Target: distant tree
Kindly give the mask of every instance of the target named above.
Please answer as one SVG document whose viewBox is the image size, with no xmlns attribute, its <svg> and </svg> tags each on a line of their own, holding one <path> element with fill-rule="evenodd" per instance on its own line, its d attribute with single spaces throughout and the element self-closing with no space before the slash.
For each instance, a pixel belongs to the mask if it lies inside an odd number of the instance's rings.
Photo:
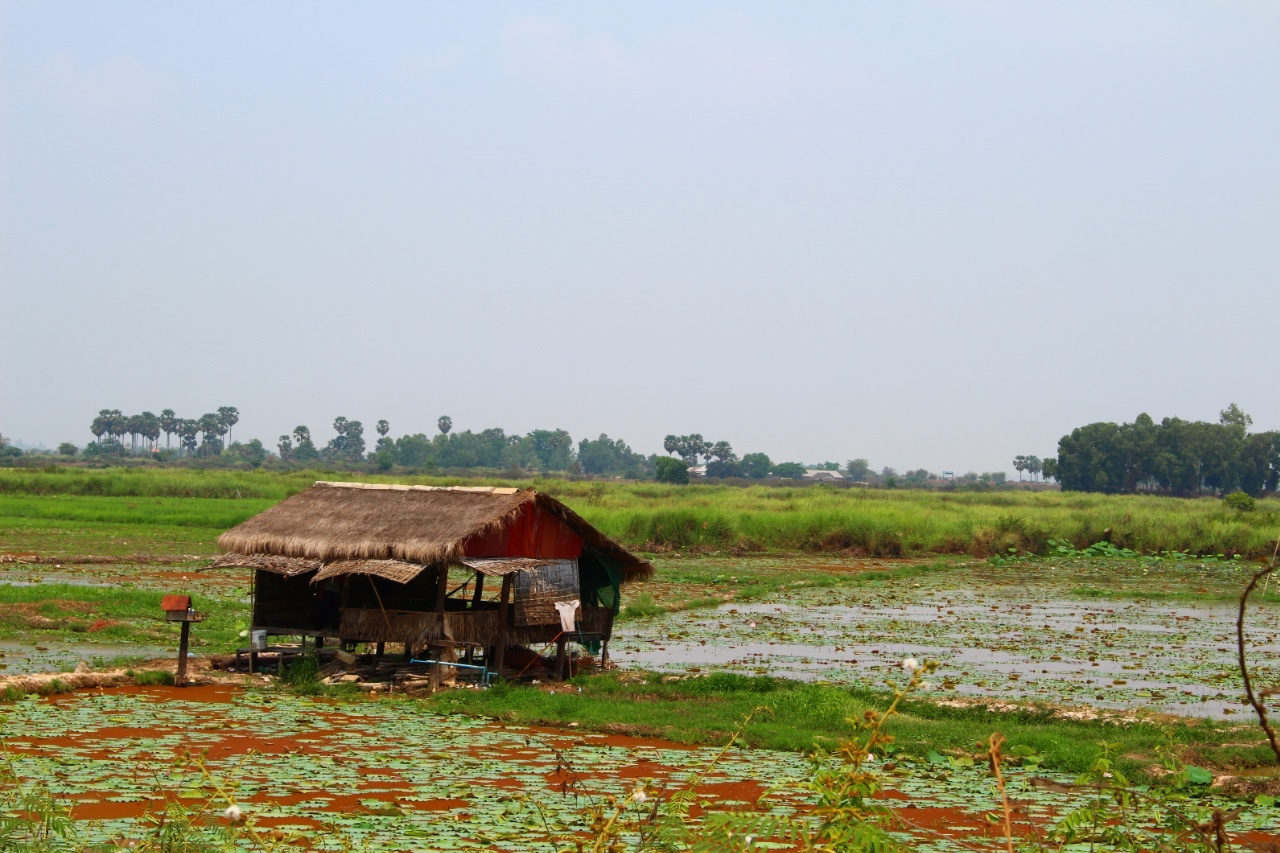
<svg viewBox="0 0 1280 853">
<path fill-rule="evenodd" d="M 596 440 L 584 439 L 579 442 L 577 457 L 583 471 L 589 474 L 622 474 L 629 477 L 634 477 L 646 466 L 644 457 L 634 452 L 622 439 L 613 440 L 603 433 Z"/>
<path fill-rule="evenodd" d="M 223 455 L 224 459 L 234 462 L 246 462 L 254 468 L 260 467 L 267 457 L 268 452 L 259 439 L 253 439 L 247 443 L 235 442 L 229 445 Z"/>
<path fill-rule="evenodd" d="M 926 469 L 922 468 L 906 472 L 902 477 L 902 481 L 908 485 L 918 487 L 926 485 L 933 475 Z"/>
<path fill-rule="evenodd" d="M 387 471 L 391 469 L 394 463 L 394 454 L 388 449 L 378 449 L 374 454 L 374 461 L 375 465 L 379 471 Z"/>
<path fill-rule="evenodd" d="M 536 470 L 541 464 L 534 440 L 530 435 L 522 437 L 514 437 L 515 441 L 510 442 L 502 449 L 499 459 L 502 468 L 515 474 Z M 592 473 L 601 473 L 605 469 Z"/>
<path fill-rule="evenodd" d="M 363 460 L 366 448 L 363 433 L 363 424 L 357 420 L 348 421 L 346 432 L 347 446 L 347 457 L 349 461 L 356 462 Z"/>
<path fill-rule="evenodd" d="M 1233 425 L 1246 429 L 1253 424 L 1253 420 L 1251 416 L 1242 411 L 1236 403 L 1232 402 L 1228 407 L 1220 412 L 1219 423 L 1223 425 Z"/>
<path fill-rule="evenodd" d="M 799 479 L 803 477 L 807 469 L 803 464 L 793 462 L 777 463 L 773 468 L 773 473 L 780 478 L 789 479 Z"/>
<path fill-rule="evenodd" d="M 238 423 L 239 417 L 238 409 L 235 407 L 226 406 L 218 408 L 217 413 L 220 423 L 226 429 L 219 433 L 220 435 L 224 433 L 228 436 L 228 442 L 231 442 L 231 431 L 235 424 Z"/>
<path fill-rule="evenodd" d="M 93 419 L 90 429 L 96 441 L 100 443 L 103 435 L 108 434 L 110 427 L 110 410 L 104 409 L 99 412 L 98 416 Z"/>
<path fill-rule="evenodd" d="M 108 410 L 108 417 L 107 426 L 108 434 L 113 438 L 122 446 L 121 438 L 126 434 L 127 419 L 119 409 Z"/>
<path fill-rule="evenodd" d="M 148 452 L 153 452 L 157 449 L 158 439 L 161 433 L 161 427 L 160 418 L 150 411 L 144 411 L 141 416 L 142 420 L 141 436 L 148 441 Z"/>
<path fill-rule="evenodd" d="M 334 429 L 337 434 L 326 446 L 322 456 L 326 460 L 336 462 L 358 462 L 363 460 L 365 451 L 365 444 L 363 436 L 363 426 L 361 422 L 356 420 L 349 420 L 344 417 L 337 417 L 333 424 Z"/>
<path fill-rule="evenodd" d="M 686 462 L 686 467 L 698 465 L 698 456 L 711 456 L 713 445 L 703 439 L 702 434 L 691 434 L 683 436 L 669 435 L 664 439 L 664 448 L 667 452 L 679 455 Z M 724 446 L 728 449 L 728 442 L 723 442 Z"/>
<path fill-rule="evenodd" d="M 448 435 L 452 429 L 452 419 L 448 416 L 441 416 L 437 422 L 438 429 L 441 434 Z"/>
<path fill-rule="evenodd" d="M 58 445 L 57 453 L 62 456 L 66 456 L 71 457 L 76 456 L 79 452 L 79 448 L 74 443 L 68 442 L 63 442 Z"/>
<path fill-rule="evenodd" d="M 197 446 L 196 437 L 199 432 L 199 426 L 197 421 L 193 419 L 180 419 L 178 423 L 176 432 L 181 437 L 181 446 L 184 452 L 188 456 L 194 454 Z"/>
<path fill-rule="evenodd" d="M 1019 474 L 1019 480 L 1022 481 L 1022 472 L 1026 470 L 1028 466 L 1027 463 L 1027 456 L 1020 455 L 1015 457 L 1012 464 L 1015 469 Z"/>
<path fill-rule="evenodd" d="M 706 476 L 717 478 L 730 478 L 743 476 L 743 471 L 741 463 L 737 460 L 724 461 L 717 459 L 706 463 Z"/>
<path fill-rule="evenodd" d="M 166 438 L 166 449 L 170 449 L 171 445 L 171 437 L 177 430 L 179 420 L 173 409 L 163 409 L 159 417 L 159 426 Z"/>
<path fill-rule="evenodd" d="M 1026 456 L 1027 468 L 1033 479 L 1038 478 L 1042 471 L 1043 467 L 1042 461 L 1039 457 L 1032 455 Z"/>
<path fill-rule="evenodd" d="M 204 456 L 219 455 L 222 448 L 220 437 L 223 426 L 216 413 L 206 413 L 196 422 L 202 437 L 199 453 Z"/>
<path fill-rule="evenodd" d="M 894 468 L 888 466 L 884 466 L 879 474 L 882 480 L 886 481 L 892 478 L 896 480 L 898 473 Z"/>
<path fill-rule="evenodd" d="M 130 451 L 131 455 L 136 455 L 137 447 L 137 439 L 144 427 L 144 421 L 142 416 L 134 414 L 125 418 L 124 433 L 130 436 L 131 440 L 130 445 Z"/>
<path fill-rule="evenodd" d="M 1042 476 L 1047 479 L 1057 479 L 1058 461 L 1056 457 L 1046 457 L 1042 462 Z"/>
<path fill-rule="evenodd" d="M 389 422 L 384 419 L 377 421 L 375 429 L 380 437 L 386 437 L 389 431 Z"/>
<path fill-rule="evenodd" d="M 755 479 L 763 479 L 768 477 L 774 464 L 765 453 L 750 453 L 743 456 L 740 463 L 744 476 Z"/>
<path fill-rule="evenodd" d="M 570 434 L 561 428 L 554 430 L 533 430 L 527 435 L 532 440 L 542 471 L 566 471 L 573 461 L 573 443 Z"/>
<path fill-rule="evenodd" d="M 282 434 L 278 440 L 277 446 L 279 455 L 282 460 L 287 461 L 292 457 L 293 449 L 293 443 L 289 434 Z"/>
<path fill-rule="evenodd" d="M 870 471 L 870 466 L 868 460 L 864 459 L 853 459 L 846 462 L 845 468 L 848 478 L 857 482 L 865 481 Z"/>
<path fill-rule="evenodd" d="M 731 463 L 737 461 L 737 457 L 728 441 L 718 441 L 708 448 L 707 453 L 718 461 L 725 463 Z"/>
<path fill-rule="evenodd" d="M 292 456 L 294 460 L 305 462 L 315 461 L 320 456 L 313 442 L 309 428 L 303 425 L 298 425 L 293 432 L 293 451 Z"/>
<path fill-rule="evenodd" d="M 683 460 L 668 456 L 659 456 L 656 461 L 655 481 L 676 484 L 685 484 L 689 483 L 688 467 Z"/>
</svg>

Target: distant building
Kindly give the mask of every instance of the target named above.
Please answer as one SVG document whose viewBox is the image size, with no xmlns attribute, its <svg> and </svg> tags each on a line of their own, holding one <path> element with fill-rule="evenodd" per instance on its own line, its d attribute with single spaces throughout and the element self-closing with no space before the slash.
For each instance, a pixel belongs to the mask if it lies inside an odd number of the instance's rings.
<svg viewBox="0 0 1280 853">
<path fill-rule="evenodd" d="M 838 471 L 822 469 L 807 469 L 803 476 L 803 479 L 813 481 L 842 481 L 846 478 Z"/>
<path fill-rule="evenodd" d="M 700 466 L 690 466 L 688 469 L 688 473 L 691 478 L 696 477 L 705 477 L 707 473 L 707 465 L 702 465 Z"/>
</svg>

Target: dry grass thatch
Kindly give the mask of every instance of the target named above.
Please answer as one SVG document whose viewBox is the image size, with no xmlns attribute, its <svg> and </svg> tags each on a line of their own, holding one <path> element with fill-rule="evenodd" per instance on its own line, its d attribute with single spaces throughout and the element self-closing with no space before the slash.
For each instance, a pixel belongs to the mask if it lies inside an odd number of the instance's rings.
<svg viewBox="0 0 1280 853">
<path fill-rule="evenodd" d="M 254 555 L 273 555 L 323 561 L 397 560 L 418 565 L 458 561 L 468 540 L 505 530 L 532 503 L 565 522 L 598 554 L 621 565 L 627 581 L 652 575 L 652 567 L 613 542 L 559 501 L 533 490 L 486 488 L 471 489 L 321 482 L 225 532 L 217 541 L 223 551 Z"/>
<path fill-rule="evenodd" d="M 460 565 L 474 570 L 486 576 L 498 577 L 517 572 L 565 562 L 561 560 L 555 560 L 515 557 L 513 558 L 465 558 L 457 561 Z"/>
<path fill-rule="evenodd" d="M 233 552 L 224 554 L 214 560 L 208 568 L 212 569 L 225 568 L 250 568 L 288 577 L 292 577 L 321 569 L 322 565 L 319 560 L 268 554 L 246 554 Z"/>
<path fill-rule="evenodd" d="M 348 560 L 332 562 L 326 565 L 312 578 L 312 584 L 328 578 L 354 574 L 373 575 L 403 584 L 407 584 L 428 568 L 424 565 L 396 560 Z"/>
</svg>

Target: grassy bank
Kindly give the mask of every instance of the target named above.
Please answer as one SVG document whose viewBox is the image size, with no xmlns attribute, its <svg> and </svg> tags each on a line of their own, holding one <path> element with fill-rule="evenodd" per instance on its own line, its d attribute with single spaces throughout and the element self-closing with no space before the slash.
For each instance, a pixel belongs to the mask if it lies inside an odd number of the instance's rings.
<svg viewBox="0 0 1280 853">
<path fill-rule="evenodd" d="M 143 589 L 58 583 L 41 583 L 32 585 L 0 584 L 0 639 L 18 639 L 26 643 L 55 642 L 86 643 L 177 644 L 178 626 L 164 621 L 160 605 L 164 592 Z M 235 647 L 239 621 L 248 618 L 247 604 L 235 599 L 218 599 L 205 595 L 196 603 L 210 615 L 207 621 L 198 624 L 192 634 L 192 647 L 203 653 L 232 651 Z"/>
<path fill-rule="evenodd" d="M 1144 552 L 1179 551 L 1197 554 L 1242 554 L 1253 559 L 1269 556 L 1280 530 L 1280 500 L 1264 500 L 1250 513 L 1228 508 L 1214 498 L 1190 499 L 1021 491 L 977 493 L 769 486 L 740 487 L 698 484 L 683 487 L 637 482 L 534 480 L 512 481 L 514 485 L 533 486 L 558 497 L 607 534 L 631 548 L 647 551 L 848 551 L 884 557 L 936 554 L 990 555 L 1015 550 L 1046 554 L 1051 538 L 1082 547 L 1106 539 L 1118 546 Z M 224 529 L 321 479 L 358 479 L 441 485 L 499 482 L 425 477 L 383 477 L 319 471 L 278 473 L 181 469 L 101 469 L 0 469 L 0 529 L 54 522 L 155 525 Z"/>
<path fill-rule="evenodd" d="M 426 700 L 440 711 L 478 715 L 522 724 L 566 726 L 572 723 L 590 730 L 668 739 L 691 744 L 722 744 L 753 709 L 761 708 L 745 729 L 745 742 L 754 747 L 805 751 L 822 744 L 829 747 L 852 732 L 850 723 L 869 709 L 886 707 L 892 696 L 882 691 L 723 674 L 681 678 L 642 673 L 583 676 L 569 683 L 538 687 L 499 687 L 484 691 L 447 691 Z M 1101 752 L 1103 742 L 1116 745 L 1124 770 L 1146 775 L 1159 765 L 1159 749 L 1166 744 L 1182 754 L 1185 761 L 1223 772 L 1267 765 L 1275 761 L 1259 728 L 1197 720 L 1140 721 L 1070 720 L 1027 705 L 1006 713 L 994 713 L 982 707 L 946 707 L 926 701 L 908 701 L 889 725 L 897 751 L 920 760 L 932 753 L 978 757 L 990 733 L 1000 730 L 1012 747 L 1023 746 L 1033 751 L 1045 768 L 1067 773 L 1083 773 Z"/>
</svg>

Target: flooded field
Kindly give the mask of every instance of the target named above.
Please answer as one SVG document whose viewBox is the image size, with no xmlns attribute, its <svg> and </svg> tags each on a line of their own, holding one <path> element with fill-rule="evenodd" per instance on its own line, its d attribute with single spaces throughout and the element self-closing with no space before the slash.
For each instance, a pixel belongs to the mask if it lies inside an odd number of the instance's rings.
<svg viewBox="0 0 1280 853">
<path fill-rule="evenodd" d="M 284 835 L 298 833 L 312 849 L 549 850 L 588 829 L 590 802 L 625 794 L 646 778 L 668 794 L 690 784 L 720 750 L 625 734 L 511 724 L 440 712 L 416 700 L 386 696 L 313 699 L 265 687 L 203 686 L 181 690 L 161 687 L 113 688 L 26 699 L 0 706 L 0 728 L 14 772 L 70 801 L 83 841 L 96 844 L 136 839 L 144 818 L 200 781 L 174 764 L 183 755 L 204 753 L 209 769 L 260 827 Z M 891 564 L 850 561 L 827 567 L 775 559 L 724 560 L 679 566 L 687 579 L 654 584 L 659 601 L 720 597 L 719 607 L 620 620 L 611 650 L 620 669 L 647 669 L 679 674 L 737 672 L 872 687 L 901 680 L 906 657 L 941 661 L 927 698 L 1026 699 L 1096 708 L 1141 709 L 1247 722 L 1234 661 L 1234 607 L 1229 598 L 1245 573 L 1238 566 L 961 565 L 894 577 Z M 999 800 L 983 762 L 954 749 L 944 754 L 900 755 L 886 768 L 885 798 L 897 813 L 896 833 L 918 851 L 1001 849 L 1000 834 L 988 818 Z M 799 753 L 734 747 L 698 786 L 694 820 L 716 812 L 804 815 L 813 803 L 800 784 L 814 769 Z M 231 612 L 242 603 L 246 577 L 238 572 L 196 572 L 197 567 L 117 564 L 11 565 L 0 567 L 0 582 L 20 587 L 59 584 L 142 591 L 189 590 Z M 143 641 L 157 615 L 137 616 L 132 641 L 60 632 L 0 641 L 0 675 L 73 669 L 81 660 L 96 667 L 119 657 L 173 657 L 174 648 Z M 1027 834 L 1080 805 L 1082 794 L 1030 780 L 1074 781 L 1032 765 L 1007 767 L 1017 834 Z M 1250 652 L 1261 685 L 1274 684 L 1280 641 L 1280 607 L 1262 603 L 1251 611 Z M 1248 803 L 1232 826 L 1243 840 L 1264 841 L 1280 834 L 1280 809 Z M 758 592 L 735 601 L 737 573 L 751 573 Z M 576 696 L 571 686 L 545 685 L 531 689 Z M 859 573 L 879 573 L 883 580 L 849 584 Z M 828 572 L 841 580 L 833 587 L 816 584 Z M 1247 771 L 1269 779 L 1269 767 Z"/>
<path fill-rule="evenodd" d="M 1236 604 L 1207 597 L 1144 598 L 1164 582 L 1198 583 L 1196 570 L 1182 567 L 1148 569 L 1133 580 L 1136 587 L 1088 599 L 1081 594 L 1101 592 L 1082 585 L 1081 570 L 1025 565 L 1014 567 L 979 566 L 942 573 L 928 580 L 859 587 L 794 588 L 771 600 L 688 611 L 630 623 L 611 651 L 621 665 L 685 672 L 721 670 L 848 684 L 877 684 L 906 657 L 933 658 L 941 663 L 935 689 L 956 695 L 1022 699 L 1108 708 L 1141 708 L 1190 716 L 1223 716 L 1245 711 L 1235 652 Z M 1280 647 L 1280 609 L 1270 604 L 1252 609 L 1249 622 L 1251 666 L 1262 684 L 1273 684 L 1280 676 L 1276 660 Z M 1214 568 L 1214 583 L 1240 582 L 1241 570 L 1229 565 Z"/>
<path fill-rule="evenodd" d="M 584 830 L 582 793 L 624 795 L 642 779 L 653 778 L 659 786 L 678 785 L 702 767 L 717 751 L 609 735 L 505 728 L 485 721 L 425 712 L 414 701 L 374 700 L 336 703 L 217 687 L 155 688 L 87 692 L 53 699 L 28 699 L 6 709 L 6 745 L 22 776 L 41 779 L 74 802 L 73 817 L 86 823 L 85 839 L 98 844 L 131 837 L 137 820 L 164 801 L 156 789 L 190 781 L 171 778 L 173 759 L 186 751 L 205 752 L 212 773 L 234 787 L 237 802 L 263 826 L 308 834 L 316 847 L 340 847 L 348 841 L 370 849 L 402 849 L 414 838 L 434 849 L 523 850 L 549 827 Z M 750 808 L 765 794 L 759 754 L 735 750 L 722 759 L 704 785 L 703 801 L 715 809 Z M 803 774 L 806 765 L 798 755 L 768 754 L 769 782 Z M 781 794 L 772 807 L 797 807 L 800 801 Z M 568 789 L 568 771 L 582 780 L 579 792 Z M 543 832 L 531 828 L 546 821 Z"/>
<path fill-rule="evenodd" d="M 626 793 L 647 778 L 667 793 L 685 786 L 719 753 L 717 748 L 694 748 L 652 739 L 503 725 L 465 717 L 439 715 L 410 700 L 378 699 L 338 702 L 213 686 L 178 689 L 157 687 L 95 690 L 50 699 L 33 697 L 5 708 L 6 749 L 13 769 L 26 780 L 39 780 L 70 801 L 86 843 L 122 842 L 136 836 L 139 819 L 162 808 L 166 800 L 199 785 L 198 777 L 175 770 L 175 757 L 205 752 L 207 766 L 260 828 L 303 835 L 313 849 L 401 849 L 526 851 L 586 830 L 589 798 Z M 897 833 L 919 850 L 947 851 L 999 844 L 986 817 L 996 800 L 992 781 L 982 766 L 941 758 L 891 774 L 887 797 L 902 818 Z M 694 818 L 711 811 L 802 813 L 809 804 L 797 785 L 811 769 L 798 754 L 732 748 L 715 765 L 698 789 Z M 1011 789 L 1021 803 L 1021 832 L 1076 804 L 1078 797 L 1031 786 L 1034 768 L 1009 770 Z M 1236 825 L 1259 838 L 1280 828 L 1266 809 L 1245 815 Z"/>
</svg>

